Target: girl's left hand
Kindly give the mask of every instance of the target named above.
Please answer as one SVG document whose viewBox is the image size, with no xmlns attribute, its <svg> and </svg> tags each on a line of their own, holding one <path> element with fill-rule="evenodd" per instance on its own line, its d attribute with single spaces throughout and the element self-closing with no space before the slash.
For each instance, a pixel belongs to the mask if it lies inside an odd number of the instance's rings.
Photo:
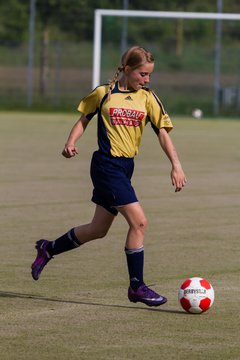
<svg viewBox="0 0 240 360">
<path fill-rule="evenodd" d="M 187 181 L 187 179 L 183 171 L 181 166 L 177 167 L 172 168 L 171 175 L 172 185 L 175 186 L 175 192 L 177 192 L 181 191 L 184 186 L 186 185 Z"/>
</svg>

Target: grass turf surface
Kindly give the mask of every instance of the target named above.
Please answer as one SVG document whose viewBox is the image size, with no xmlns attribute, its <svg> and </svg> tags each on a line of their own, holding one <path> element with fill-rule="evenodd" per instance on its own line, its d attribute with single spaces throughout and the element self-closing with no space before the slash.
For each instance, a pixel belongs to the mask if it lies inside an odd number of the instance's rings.
<svg viewBox="0 0 240 360">
<path fill-rule="evenodd" d="M 127 298 L 128 277 L 123 247 L 128 226 L 119 214 L 106 238 L 91 243 L 77 250 L 58 256 L 48 264 L 39 281 L 33 281 L 30 275 L 30 266 L 36 254 L 34 243 L 39 237 L 54 239 L 73 226 L 90 221 L 95 206 L 89 201 L 92 187 L 89 175 L 89 164 L 92 152 L 96 147 L 96 127 L 91 123 L 79 143 L 79 156 L 68 161 L 61 156 L 62 148 L 70 129 L 77 118 L 73 115 L 53 114 L 7 113 L 1 112 L 0 118 L 1 174 L 1 239 L 0 244 L 1 276 L 0 301 L 1 306 L 0 319 L 1 360 L 26 360 L 39 357 L 43 359 L 123 360 L 128 359 L 233 359 L 240 359 L 238 302 L 239 298 L 239 235 L 240 231 L 239 218 L 240 211 L 239 190 L 239 140 L 240 122 L 227 120 L 200 120 L 173 118 L 175 128 L 171 135 L 177 148 L 188 178 L 188 184 L 182 192 L 175 194 L 170 182 L 170 166 L 150 128 L 146 128 L 140 153 L 136 160 L 136 167 L 133 182 L 148 219 L 149 223 L 145 241 L 145 281 L 169 299 L 168 304 L 152 309 L 140 304 L 131 304 Z M 177 298 L 177 290 L 181 283 L 189 276 L 203 276 L 211 282 L 215 290 L 215 303 L 210 311 L 201 315 L 188 315 L 180 308 Z"/>
</svg>

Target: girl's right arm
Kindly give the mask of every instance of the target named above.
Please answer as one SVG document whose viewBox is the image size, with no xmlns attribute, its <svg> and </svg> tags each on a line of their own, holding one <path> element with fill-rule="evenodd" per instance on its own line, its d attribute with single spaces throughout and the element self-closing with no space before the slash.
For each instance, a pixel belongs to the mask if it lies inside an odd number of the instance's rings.
<svg viewBox="0 0 240 360">
<path fill-rule="evenodd" d="M 76 141 L 81 137 L 85 130 L 89 122 L 89 121 L 85 115 L 82 115 L 78 121 L 76 122 L 71 131 L 68 138 L 66 143 L 62 152 L 62 155 L 67 158 L 69 158 L 74 157 L 77 153 L 78 155 L 78 149 L 75 145 Z"/>
</svg>

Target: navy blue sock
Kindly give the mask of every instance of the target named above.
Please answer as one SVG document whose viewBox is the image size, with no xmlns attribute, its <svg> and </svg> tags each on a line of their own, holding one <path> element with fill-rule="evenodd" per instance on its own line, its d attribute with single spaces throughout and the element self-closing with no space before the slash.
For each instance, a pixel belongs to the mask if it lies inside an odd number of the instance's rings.
<svg viewBox="0 0 240 360">
<path fill-rule="evenodd" d="M 80 246 L 81 244 L 77 238 L 74 232 L 74 228 L 73 228 L 66 233 L 52 242 L 50 242 L 47 248 L 47 252 L 48 252 L 50 256 L 56 255 L 62 253 L 76 248 Z"/>
<path fill-rule="evenodd" d="M 141 248 L 135 249 L 129 249 L 125 248 L 125 253 L 127 258 L 127 262 L 131 288 L 135 290 L 144 284 L 143 277 L 144 257 L 144 249 L 142 246 Z"/>
</svg>

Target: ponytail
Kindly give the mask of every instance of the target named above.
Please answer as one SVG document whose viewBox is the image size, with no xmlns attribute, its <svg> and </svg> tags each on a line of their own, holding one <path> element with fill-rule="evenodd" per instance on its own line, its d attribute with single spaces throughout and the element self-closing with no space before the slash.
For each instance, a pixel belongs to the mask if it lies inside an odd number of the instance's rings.
<svg viewBox="0 0 240 360">
<path fill-rule="evenodd" d="M 119 66 L 112 80 L 109 81 L 109 88 L 107 100 L 108 101 L 110 100 L 111 92 L 113 89 L 117 81 L 120 74 L 124 69 L 124 66 L 122 65 L 120 66 Z"/>
</svg>

